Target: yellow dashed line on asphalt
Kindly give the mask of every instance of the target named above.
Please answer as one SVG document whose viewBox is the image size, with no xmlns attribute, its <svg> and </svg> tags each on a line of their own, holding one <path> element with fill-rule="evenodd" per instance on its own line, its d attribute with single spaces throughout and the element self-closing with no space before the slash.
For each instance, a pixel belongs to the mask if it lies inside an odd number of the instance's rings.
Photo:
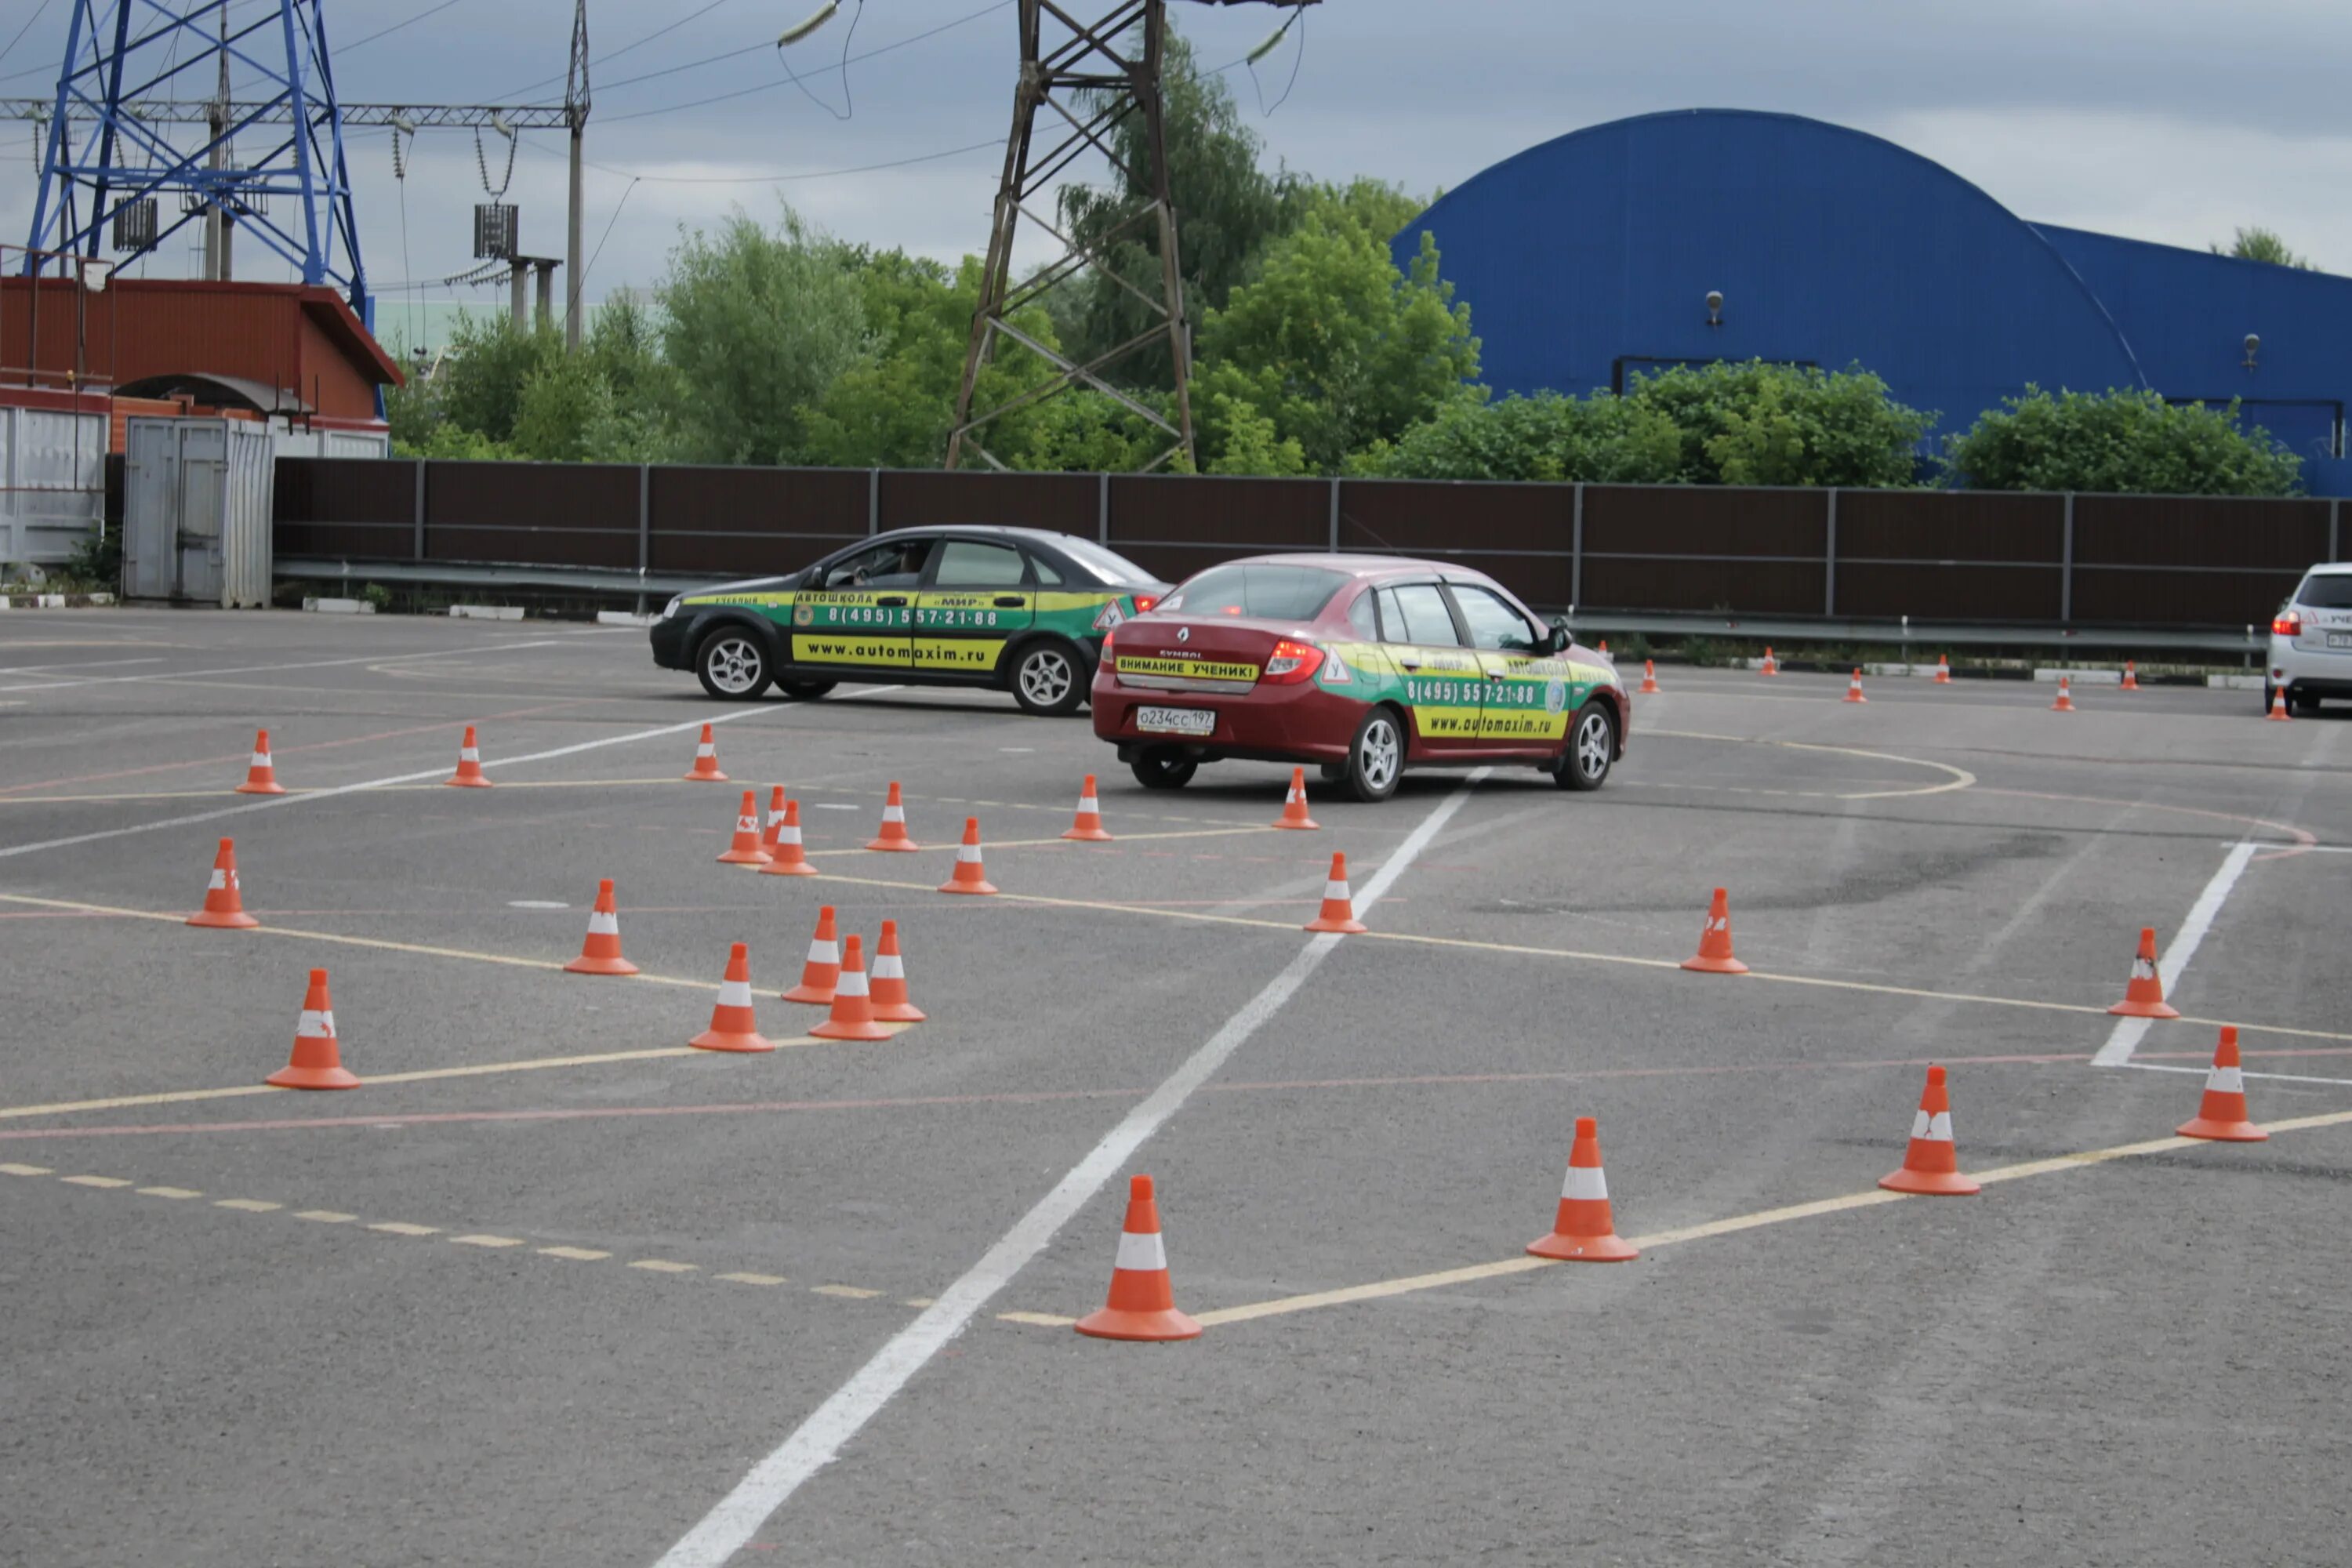
<svg viewBox="0 0 2352 1568">
<path fill-rule="evenodd" d="M 1523 1255 L 1501 1260 L 1274 1300 L 1192 1314 L 1204 1327 L 1215 1327 L 1503 1278 L 1560 1266 L 1559 1261 Z M 1908 1196 L 1875 1188 L 1626 1238 L 1635 1247 L 1649 1249 L 1904 1201 Z M 2160 1152 L 2214 1147 L 2206 1141 L 2170 1136 L 1968 1173 L 1982 1185 L 2086 1169 L 2111 1162 Z M 2337 1111 L 2263 1123 L 2273 1134 L 2352 1123 L 2352 1111 Z M 1001 1321 L 1034 1326 L 1066 1327 L 1076 1320 L 1047 1314 L 1012 1311 L 996 1315 Z"/>
<path fill-rule="evenodd" d="M 147 1186 L 135 1189 L 140 1194 L 174 1200 L 186 1200 L 199 1198 L 204 1195 L 200 1191 L 169 1186 Z"/>
<path fill-rule="evenodd" d="M 45 1176 L 54 1173 L 52 1168 L 13 1163 L 0 1163 L 0 1174 L 31 1177 Z"/>
<path fill-rule="evenodd" d="M 470 1246 L 489 1248 L 503 1248 L 526 1245 L 522 1238 L 484 1234 L 471 1234 L 450 1237 L 452 1244 Z"/>
<path fill-rule="evenodd" d="M 338 1211 L 321 1210 L 295 1211 L 291 1217 L 306 1221 L 327 1224 L 340 1224 L 352 1223 L 357 1220 L 357 1215 Z"/>
<path fill-rule="evenodd" d="M 67 1184 L 102 1189 L 122 1188 L 131 1186 L 132 1183 L 127 1180 L 93 1175 L 70 1175 L 60 1179 Z"/>
<path fill-rule="evenodd" d="M 536 1250 L 543 1256 L 579 1261 L 596 1261 L 610 1258 L 613 1255 L 608 1251 L 566 1246 L 541 1247 Z"/>
<path fill-rule="evenodd" d="M 751 1272 L 729 1272 L 714 1276 L 718 1280 L 767 1287 L 780 1286 L 788 1282 L 786 1277 Z"/>
<path fill-rule="evenodd" d="M 885 1294 L 879 1290 L 838 1284 L 826 1284 L 811 1288 L 813 1293 L 853 1300 L 871 1300 Z"/>
<path fill-rule="evenodd" d="M 375 1231 L 404 1237 L 420 1237 L 440 1234 L 438 1227 L 417 1225 L 405 1222 L 388 1221 L 371 1224 L 366 1228 Z"/>
<path fill-rule="evenodd" d="M 630 1261 L 625 1267 L 654 1272 L 670 1274 L 698 1272 L 698 1266 L 672 1260 L 657 1258 L 646 1258 Z"/>
<path fill-rule="evenodd" d="M 274 1212 L 281 1209 L 286 1205 L 275 1202 L 238 1198 L 215 1200 L 214 1206 L 241 1212 L 260 1214 Z"/>
</svg>

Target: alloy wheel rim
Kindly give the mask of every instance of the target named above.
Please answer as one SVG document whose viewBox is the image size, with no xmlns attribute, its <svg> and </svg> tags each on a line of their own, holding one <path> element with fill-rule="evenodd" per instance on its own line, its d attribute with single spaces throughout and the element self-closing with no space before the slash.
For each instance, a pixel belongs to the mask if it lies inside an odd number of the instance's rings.
<svg viewBox="0 0 2352 1568">
<path fill-rule="evenodd" d="M 1063 700 L 1073 682 L 1066 659 L 1057 652 L 1046 651 L 1034 656 L 1023 664 L 1021 677 L 1024 692 L 1040 705 L 1050 705 Z"/>
<path fill-rule="evenodd" d="M 757 677 L 761 663 L 757 652 L 742 638 L 730 638 L 715 647 L 706 658 L 706 665 L 714 684 L 732 694 L 749 689 Z"/>
<path fill-rule="evenodd" d="M 1366 784 L 1376 791 L 1386 789 L 1396 776 L 1398 747 L 1394 729 L 1384 720 L 1378 720 L 1367 727 L 1360 748 L 1360 766 Z"/>
<path fill-rule="evenodd" d="M 1596 712 L 1587 716 L 1579 728 L 1577 741 L 1577 762 L 1582 775 L 1589 779 L 1599 777 L 1609 762 L 1608 724 L 1601 715 Z"/>
</svg>

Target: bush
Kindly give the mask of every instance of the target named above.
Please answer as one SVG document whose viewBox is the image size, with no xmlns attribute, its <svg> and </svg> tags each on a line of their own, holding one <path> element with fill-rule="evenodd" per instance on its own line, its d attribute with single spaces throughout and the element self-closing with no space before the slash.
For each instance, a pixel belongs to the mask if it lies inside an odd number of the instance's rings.
<svg viewBox="0 0 2352 1568">
<path fill-rule="evenodd" d="M 121 592 L 122 574 L 122 544 L 119 528 L 103 523 L 100 531 L 77 542 L 62 574 L 75 580 L 84 592 Z"/>
<path fill-rule="evenodd" d="M 2114 390 L 2100 395 L 2063 391 L 2054 395 L 2029 384 L 2026 394 L 1984 413 L 1969 431 L 1947 442 L 1947 480 L 1957 489 L 2187 495 L 2291 496 L 2301 492 L 2301 459 L 2260 427 L 2242 425 L 2237 400 L 2222 407 L 2168 404 L 2151 389 Z"/>
</svg>

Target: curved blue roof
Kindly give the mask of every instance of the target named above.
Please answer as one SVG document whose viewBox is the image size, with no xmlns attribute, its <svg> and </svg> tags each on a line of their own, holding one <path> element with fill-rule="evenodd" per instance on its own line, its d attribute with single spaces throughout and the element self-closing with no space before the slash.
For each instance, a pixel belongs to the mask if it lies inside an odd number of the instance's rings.
<svg viewBox="0 0 2352 1568">
<path fill-rule="evenodd" d="M 1960 428 L 2028 384 L 2089 391 L 2150 386 L 2170 396 L 2269 400 L 2252 413 L 2303 452 L 2336 439 L 2334 410 L 2352 393 L 2352 280 L 2242 263 L 2212 268 L 2202 254 L 2033 226 L 1948 168 L 1874 135 L 1791 114 L 1694 109 L 1646 115 L 1576 131 L 1514 154 L 1443 196 L 1392 242 L 1402 265 L 1430 232 L 1482 345 L 1482 378 L 1499 393 L 1621 387 L 1629 373 L 1667 363 L 1759 359 L 1874 370 L 1905 403 L 1940 414 L 1940 429 Z M 2248 332 L 2305 331 L 2283 319 L 2315 314 L 2330 321 L 2312 348 L 2269 356 L 2254 374 L 2218 358 Z M 2277 328 L 2247 324 L 2247 290 L 2276 297 Z M 2194 365 L 2196 386 L 2167 384 L 2166 368 Z M 1724 295 L 1719 324 L 1709 325 L 1708 291 Z"/>
</svg>

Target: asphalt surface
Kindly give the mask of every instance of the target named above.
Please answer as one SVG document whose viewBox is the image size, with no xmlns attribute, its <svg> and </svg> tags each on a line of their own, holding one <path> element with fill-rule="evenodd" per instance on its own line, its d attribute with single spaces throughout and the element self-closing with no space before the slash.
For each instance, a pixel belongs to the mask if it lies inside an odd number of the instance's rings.
<svg viewBox="0 0 2352 1568">
<path fill-rule="evenodd" d="M 563 626 L 96 610 L 0 618 L 0 1559 L 27 1564 L 1274 1563 L 2342 1563 L 2352 1329 L 2344 1220 L 2352 1164 L 2352 1022 L 2342 928 L 2352 823 L 2345 718 L 2263 723 L 2253 693 L 2084 688 L 2066 716 L 2042 686 L 1881 680 L 1853 707 L 1837 679 L 1666 668 L 1609 786 L 1577 797 L 1530 773 L 1418 774 L 1381 807 L 1314 795 L 1319 833 L 1274 833 L 1286 772 L 1226 763 L 1179 794 L 1139 789 L 1078 720 L 1029 720 L 1003 697 L 846 688 L 823 703 L 722 707 L 647 658 L 642 633 Z M 791 1044 L 765 1057 L 693 1053 L 730 941 L 749 942 L 762 1028 L 794 1041 L 822 1015 L 784 1003 L 821 901 L 866 936 L 897 918 L 923 1024 L 884 1044 Z M 1132 1171 L 1157 1177 L 1179 1306 L 1210 1321 L 1195 1342 L 1141 1346 L 1082 1339 L 1066 1323 L 1101 1303 Z M 1517 1266 L 1550 1220 L 1576 1116 L 1599 1117 L 1625 1266 Z M 1948 1064 L 1962 1167 L 2004 1174 L 1973 1199 L 1881 1201 L 1931 1060 Z M 2221 1019 L 2242 1024 L 2254 1116 L 2284 1127 L 2268 1144 L 2176 1146 Z M 788 785 L 824 878 L 786 879 L 717 866 L 743 786 Z M 373 1082 L 343 1095 L 272 1091 L 312 965 L 329 967 L 344 1063 Z M 2143 924 L 2166 942 L 2181 1021 L 2118 1035 L 2110 1017 Z M 563 975 L 607 875 L 637 981 Z M 186 929 L 225 833 L 260 931 Z M 1305 937 L 1332 850 L 1346 851 L 1371 936 Z M 1744 980 L 1682 973 L 1715 886 L 1727 887 Z M 957 834 L 977 815 L 998 900 L 941 898 Z M 922 854 L 863 852 L 895 778 Z M 1059 841 L 1090 769 L 1115 844 Z M 232 795 L 264 724 L 288 797 Z M 470 721 L 497 789 L 440 788 Z M 677 782 L 711 718 L 729 788 Z"/>
</svg>

